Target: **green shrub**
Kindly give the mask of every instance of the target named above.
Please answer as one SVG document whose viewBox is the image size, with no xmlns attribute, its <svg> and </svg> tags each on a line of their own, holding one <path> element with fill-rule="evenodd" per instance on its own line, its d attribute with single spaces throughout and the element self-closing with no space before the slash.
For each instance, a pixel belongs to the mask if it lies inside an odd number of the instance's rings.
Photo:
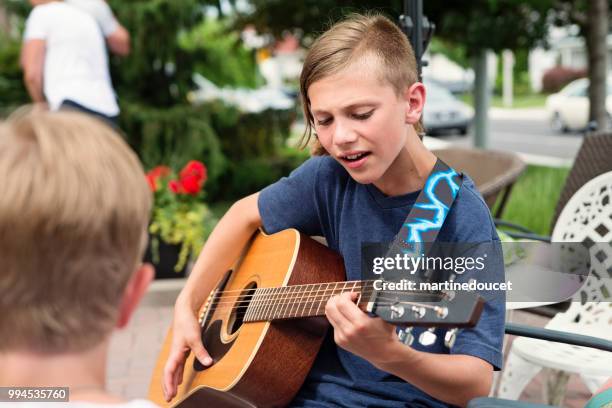
<svg viewBox="0 0 612 408">
<path fill-rule="evenodd" d="M 223 152 L 232 162 L 249 158 L 273 156 L 283 146 L 290 133 L 290 127 L 295 117 L 295 110 L 266 110 L 259 113 L 241 113 L 237 109 L 227 106 L 220 102 L 204 104 L 199 108 L 209 113 L 212 121 L 211 125 L 219 136 Z"/>
<path fill-rule="evenodd" d="M 209 196 L 215 201 L 233 201 L 258 191 L 282 178 L 281 177 L 288 176 L 290 172 L 296 168 L 309 157 L 308 152 L 295 149 L 282 149 L 276 157 L 251 158 L 244 160 L 231 162 L 228 167 L 227 171 L 223 174 L 215 185 L 207 185 L 207 189 Z"/>
<path fill-rule="evenodd" d="M 209 180 L 212 184 L 226 168 L 226 159 L 222 151 L 218 136 L 211 124 L 210 115 L 203 110 L 190 105 L 176 105 L 172 107 L 161 109 L 121 100 L 122 113 L 120 119 L 120 126 L 123 131 L 128 142 L 137 151 L 146 169 L 162 164 L 177 168 L 190 160 L 199 160 L 205 163 L 209 171 Z"/>
<path fill-rule="evenodd" d="M 288 149 L 283 149 L 294 115 L 293 111 L 266 110 L 260 113 L 244 114 L 220 102 L 212 102 L 197 106 L 181 105 L 161 109 L 122 100 L 120 125 L 129 143 L 138 153 L 146 168 L 164 164 L 177 167 L 192 159 L 204 162 L 209 170 L 207 189 L 211 201 L 225 198 L 235 199 L 255 191 L 287 174 L 307 157 Z"/>
<path fill-rule="evenodd" d="M 22 79 L 23 73 L 19 65 L 19 60 L 21 43 L 16 40 L 12 40 L 0 33 L 0 117 L 4 117 L 17 107 L 29 102 L 29 97 Z"/>
<path fill-rule="evenodd" d="M 263 79 L 258 74 L 253 50 L 247 49 L 243 46 L 238 32 L 232 31 L 226 20 L 218 20 L 206 19 L 188 32 L 181 33 L 179 37 L 179 43 L 182 48 L 194 54 L 196 61 L 194 65 L 195 71 L 201 74 L 219 87 L 230 86 L 228 87 L 255 88 L 263 83 Z"/>
<path fill-rule="evenodd" d="M 579 78 L 586 77 L 587 73 L 585 69 L 577 69 L 559 66 L 550 69 L 545 72 L 542 78 L 542 91 L 546 93 L 552 93 L 560 91 L 567 84 Z"/>
</svg>

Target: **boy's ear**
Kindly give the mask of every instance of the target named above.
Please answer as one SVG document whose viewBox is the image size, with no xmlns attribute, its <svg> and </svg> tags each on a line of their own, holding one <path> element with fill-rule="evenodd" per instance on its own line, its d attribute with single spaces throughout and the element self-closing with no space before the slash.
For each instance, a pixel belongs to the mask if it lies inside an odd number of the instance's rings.
<svg viewBox="0 0 612 408">
<path fill-rule="evenodd" d="M 416 82 L 407 88 L 404 93 L 404 100 L 406 104 L 405 115 L 405 123 L 408 124 L 414 125 L 418 123 L 421 117 L 425 102 L 426 96 L 425 86 L 420 82 Z"/>
<path fill-rule="evenodd" d="M 135 310 L 146 291 L 154 276 L 154 269 L 152 265 L 148 263 L 142 263 L 130 279 L 124 291 L 119 310 L 119 315 L 116 327 L 120 329 L 125 327 L 128 323 Z"/>
</svg>

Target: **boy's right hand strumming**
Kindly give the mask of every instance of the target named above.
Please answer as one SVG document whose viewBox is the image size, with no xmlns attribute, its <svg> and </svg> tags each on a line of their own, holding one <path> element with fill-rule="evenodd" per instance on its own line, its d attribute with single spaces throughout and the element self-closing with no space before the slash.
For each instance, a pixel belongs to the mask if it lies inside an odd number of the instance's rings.
<svg viewBox="0 0 612 408">
<path fill-rule="evenodd" d="M 201 328 L 197 319 L 197 310 L 193 310 L 189 301 L 180 295 L 175 304 L 173 324 L 172 325 L 172 341 L 171 350 L 163 372 L 163 390 L 166 401 L 170 401 L 176 394 L 178 386 L 182 383 L 182 379 L 186 357 L 191 350 L 197 359 L 205 366 L 212 364 L 212 360 L 209 354 L 203 345 L 201 338 Z"/>
<path fill-rule="evenodd" d="M 221 279 L 223 274 L 231 267 L 254 232 L 261 227 L 262 223 L 257 203 L 259 192 L 235 202 L 219 222 L 209 237 L 195 264 L 191 273 L 175 304 L 172 332 L 172 341 L 168 359 L 164 367 L 162 384 L 165 400 L 170 401 L 177 393 L 178 384 L 181 384 L 184 366 L 188 353 L 193 352 L 198 360 L 205 366 L 212 364 L 212 359 L 202 344 L 201 335 L 201 328 L 197 319 L 197 315 L 203 303 Z"/>
</svg>

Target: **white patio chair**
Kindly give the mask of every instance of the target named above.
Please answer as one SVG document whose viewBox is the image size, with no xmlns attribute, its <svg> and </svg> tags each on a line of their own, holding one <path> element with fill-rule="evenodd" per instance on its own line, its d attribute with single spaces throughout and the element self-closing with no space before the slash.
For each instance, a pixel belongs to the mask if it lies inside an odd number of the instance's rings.
<svg viewBox="0 0 612 408">
<path fill-rule="evenodd" d="M 612 341 L 612 171 L 601 175 L 588 182 L 573 195 L 561 213 L 556 224 L 551 238 L 551 242 L 577 242 L 590 243 L 591 259 L 590 274 L 584 286 L 573 296 L 570 308 L 566 311 L 558 314 L 547 324 L 546 328 L 564 332 L 591 336 Z M 608 378 L 612 375 L 612 352 L 566 344 L 520 337 L 515 339 L 511 347 L 499 388 L 498 397 L 517 400 L 524 388 L 542 368 L 548 368 L 548 380 L 545 385 L 545 393 L 550 404 L 557 405 L 562 401 L 569 373 L 578 373 L 592 393 Z"/>
</svg>

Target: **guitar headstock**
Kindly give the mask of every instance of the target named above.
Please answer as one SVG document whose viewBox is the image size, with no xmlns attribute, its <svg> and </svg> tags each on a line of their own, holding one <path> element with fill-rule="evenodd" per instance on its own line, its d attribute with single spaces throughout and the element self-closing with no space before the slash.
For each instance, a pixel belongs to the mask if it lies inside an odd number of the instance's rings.
<svg viewBox="0 0 612 408">
<path fill-rule="evenodd" d="M 394 325 L 403 326 L 446 327 L 471 327 L 475 326 L 481 314 L 485 302 L 477 293 L 468 291 L 413 292 L 391 291 L 373 291 L 369 299 L 362 299 L 362 303 L 367 301 L 366 310 L 371 313 Z"/>
</svg>

